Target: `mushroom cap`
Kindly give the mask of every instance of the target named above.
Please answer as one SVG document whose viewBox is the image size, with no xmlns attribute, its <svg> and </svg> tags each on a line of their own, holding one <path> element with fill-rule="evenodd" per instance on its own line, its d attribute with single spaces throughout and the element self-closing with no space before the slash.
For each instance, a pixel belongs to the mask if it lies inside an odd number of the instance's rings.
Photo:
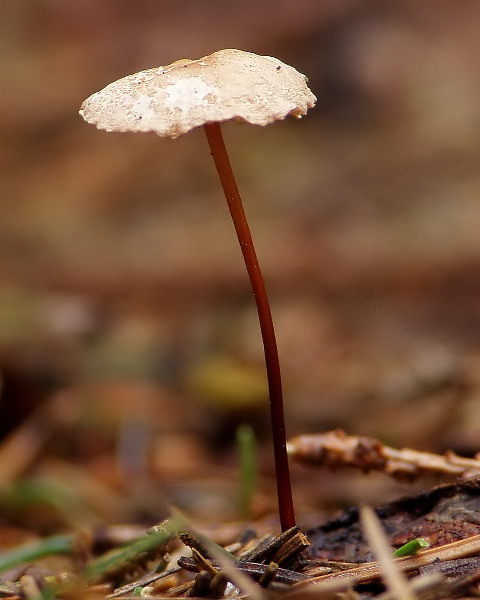
<svg viewBox="0 0 480 600">
<path fill-rule="evenodd" d="M 181 59 L 167 66 L 149 69 L 117 80 L 91 96 L 82 103 L 80 113 L 85 120 L 106 131 L 133 132 L 154 132 L 159 135 L 174 138 L 194 128 L 210 122 L 221 122 L 233 119 L 263 126 L 291 115 L 300 119 L 315 104 L 316 98 L 307 86 L 307 78 L 292 67 L 275 58 L 227 48 L 197 60 Z"/>
</svg>

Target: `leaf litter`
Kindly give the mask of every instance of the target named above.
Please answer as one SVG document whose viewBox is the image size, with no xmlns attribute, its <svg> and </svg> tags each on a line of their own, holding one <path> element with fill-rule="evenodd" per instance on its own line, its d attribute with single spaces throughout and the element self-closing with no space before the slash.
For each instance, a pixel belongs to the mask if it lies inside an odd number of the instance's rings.
<svg viewBox="0 0 480 600">
<path fill-rule="evenodd" d="M 201 521 L 187 524 L 175 514 L 161 525 L 151 528 L 127 520 L 133 505 L 111 480 L 103 491 L 84 474 L 81 489 L 90 491 L 98 516 L 81 504 L 87 498 L 80 493 L 75 513 L 53 503 L 50 509 L 60 511 L 61 520 L 51 525 L 42 513 L 33 513 L 29 535 L 0 554 L 0 596 L 6 598 L 127 597 L 252 597 L 258 600 L 273 595 L 341 597 L 356 598 L 373 595 L 383 599 L 422 597 L 446 598 L 475 593 L 480 565 L 480 478 L 477 460 L 450 453 L 439 455 L 411 450 L 396 450 L 373 438 L 354 436 L 337 431 L 299 436 L 288 441 L 290 453 L 310 469 L 352 467 L 361 471 L 378 470 L 388 476 L 411 480 L 432 475 L 456 479 L 369 510 L 353 507 L 319 525 L 303 532 L 296 527 L 279 535 L 271 533 L 276 528 L 253 512 L 249 524 L 239 521 L 225 530 L 225 523 L 205 528 Z M 69 496 L 60 494 L 57 483 L 48 491 L 48 480 L 27 480 L 45 458 L 52 474 L 51 440 L 71 435 L 73 425 L 83 418 L 74 397 L 63 392 L 46 405 L 43 418 L 36 412 L 16 430 L 0 448 L 0 464 L 6 464 L 3 492 L 4 519 L 12 518 L 5 500 L 5 491 L 17 486 L 19 495 L 30 488 L 34 504 L 50 493 L 68 505 Z M 421 539 L 430 546 L 396 559 L 394 550 Z M 105 514 L 115 503 L 119 506 L 117 515 L 124 519 L 124 526 L 108 524 Z M 27 448 L 16 461 L 12 448 Z M 19 513 L 16 519 L 22 527 L 26 514 Z M 31 436 L 38 442 L 31 445 L 22 443 Z M 57 474 L 67 473 L 57 465 Z M 193 471 L 187 470 L 184 477 L 190 478 Z M 399 574 L 403 574 L 399 589 L 397 581 Z M 77 526 L 71 520 L 74 513 Z"/>
<path fill-rule="evenodd" d="M 145 597 L 203 597 L 216 598 L 248 595 L 257 600 L 276 594 L 296 597 L 312 595 L 330 597 L 337 594 L 359 597 L 376 595 L 383 600 L 390 598 L 411 599 L 435 592 L 435 597 L 460 596 L 475 587 L 479 574 L 480 524 L 471 523 L 478 511 L 480 477 L 471 477 L 463 481 L 442 485 L 374 510 L 370 508 L 353 509 L 305 534 L 296 527 L 279 535 L 258 536 L 253 530 L 245 529 L 237 540 L 222 548 L 211 539 L 195 531 L 185 531 L 185 520 L 175 516 L 138 537 L 138 529 L 132 528 L 133 541 L 96 556 L 95 547 L 101 548 L 100 538 L 95 539 L 93 532 L 43 538 L 0 555 L 1 580 L 0 595 L 7 598 L 59 597 L 131 597 L 141 595 Z M 432 547 L 398 559 L 393 556 L 393 546 L 398 546 L 401 540 L 419 535 L 427 537 Z M 57 554 L 70 555 L 70 569 L 55 573 L 54 569 L 34 566 L 38 559 Z M 445 536 L 436 535 L 427 527 L 438 519 Z M 468 505 L 471 510 L 469 527 L 465 509 Z M 399 521 L 405 526 L 401 536 L 398 532 Z M 445 543 L 446 531 L 451 541 Z"/>
</svg>

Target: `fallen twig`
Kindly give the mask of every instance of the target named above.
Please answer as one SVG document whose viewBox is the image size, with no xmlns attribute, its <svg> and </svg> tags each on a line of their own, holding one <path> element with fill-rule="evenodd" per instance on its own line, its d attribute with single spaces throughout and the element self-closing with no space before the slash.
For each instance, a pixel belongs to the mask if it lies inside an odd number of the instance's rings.
<svg viewBox="0 0 480 600">
<path fill-rule="evenodd" d="M 354 467 L 365 472 L 376 470 L 396 478 L 405 479 L 412 479 L 428 473 L 437 473 L 453 476 L 471 475 L 480 473 L 480 460 L 460 457 L 450 450 L 443 455 L 418 451 L 406 448 L 399 450 L 386 446 L 380 441 L 374 438 L 362 436 L 350 436 L 340 429 L 323 433 L 297 436 L 288 442 L 287 447 L 289 455 L 299 462 L 324 466 L 334 469 L 344 467 Z"/>
</svg>

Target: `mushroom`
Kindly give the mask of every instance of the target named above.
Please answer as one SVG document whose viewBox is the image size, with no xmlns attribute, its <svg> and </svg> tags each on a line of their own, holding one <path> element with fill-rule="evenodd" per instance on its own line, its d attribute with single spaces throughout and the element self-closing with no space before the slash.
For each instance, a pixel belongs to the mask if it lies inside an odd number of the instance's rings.
<svg viewBox="0 0 480 600">
<path fill-rule="evenodd" d="M 317 100 L 308 87 L 306 76 L 275 58 L 227 48 L 197 60 L 181 59 L 167 66 L 149 69 L 123 78 L 110 84 L 84 101 L 79 112 L 85 120 L 106 131 L 131 132 L 154 132 L 161 136 L 174 138 L 196 127 L 203 126 L 230 211 L 251 284 L 257 308 L 263 342 L 268 383 L 280 520 L 282 531 L 294 526 L 295 520 L 287 455 L 281 377 L 276 340 L 269 302 L 250 231 L 222 135 L 220 123 L 233 119 L 263 126 L 291 115 L 301 119 Z"/>
</svg>

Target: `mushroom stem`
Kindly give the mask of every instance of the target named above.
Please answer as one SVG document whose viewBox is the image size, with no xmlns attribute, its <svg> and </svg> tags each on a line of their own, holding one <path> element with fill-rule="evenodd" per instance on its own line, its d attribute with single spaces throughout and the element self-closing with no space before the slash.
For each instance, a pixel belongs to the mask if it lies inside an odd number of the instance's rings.
<svg viewBox="0 0 480 600">
<path fill-rule="evenodd" d="M 220 124 L 215 122 L 203 125 L 228 205 L 250 280 L 257 308 L 263 342 L 268 383 L 276 475 L 280 522 L 283 531 L 295 526 L 295 520 L 286 445 L 286 438 L 281 377 L 276 339 L 269 302 L 250 231 L 222 135 Z"/>
</svg>

